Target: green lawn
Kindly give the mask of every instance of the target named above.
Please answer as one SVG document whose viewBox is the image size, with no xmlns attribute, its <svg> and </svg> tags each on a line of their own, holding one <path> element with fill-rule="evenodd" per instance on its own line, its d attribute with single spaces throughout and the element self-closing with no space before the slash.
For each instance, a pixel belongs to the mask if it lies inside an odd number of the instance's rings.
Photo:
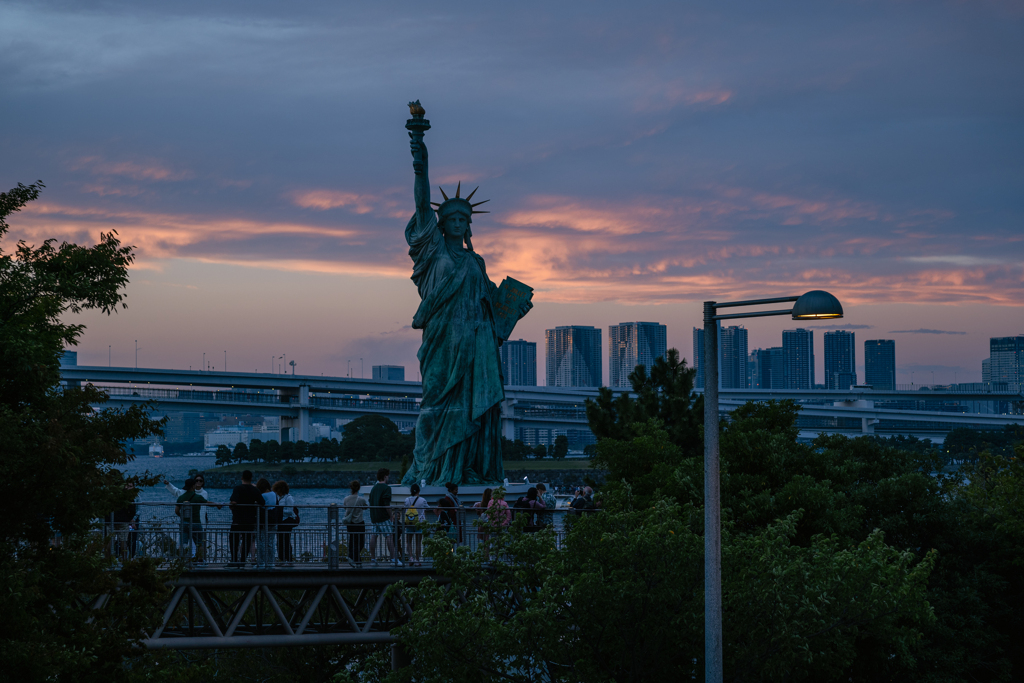
<svg viewBox="0 0 1024 683">
<path fill-rule="evenodd" d="M 272 469 L 277 470 L 289 466 L 294 468 L 298 471 L 312 471 L 316 472 L 333 471 L 374 471 L 382 467 L 388 467 L 394 470 L 399 469 L 399 463 L 378 462 L 320 463 L 303 462 L 299 463 L 276 464 L 256 463 L 235 464 L 206 470 L 208 472 L 240 472 L 245 469 L 256 470 Z M 514 461 L 508 461 L 504 463 L 506 469 L 516 471 L 522 470 L 537 471 L 590 469 L 590 459 L 568 459 L 562 460 L 544 459 L 546 460 Z"/>
</svg>

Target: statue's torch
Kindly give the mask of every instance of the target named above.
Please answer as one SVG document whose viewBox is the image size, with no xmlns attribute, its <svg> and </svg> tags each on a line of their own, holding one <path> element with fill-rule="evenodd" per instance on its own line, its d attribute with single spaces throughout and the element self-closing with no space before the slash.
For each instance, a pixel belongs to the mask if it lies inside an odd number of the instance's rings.
<svg viewBox="0 0 1024 683">
<path fill-rule="evenodd" d="M 409 102 L 409 107 L 412 118 L 408 119 L 405 126 L 409 131 L 413 139 L 417 141 L 422 141 L 425 132 L 430 129 L 430 122 L 424 118 L 425 110 L 417 99 L 415 102 Z"/>
</svg>

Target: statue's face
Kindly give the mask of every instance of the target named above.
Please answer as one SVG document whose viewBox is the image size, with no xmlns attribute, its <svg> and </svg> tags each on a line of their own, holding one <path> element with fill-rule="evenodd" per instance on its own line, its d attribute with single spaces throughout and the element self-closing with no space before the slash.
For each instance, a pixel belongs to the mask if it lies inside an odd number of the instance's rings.
<svg viewBox="0 0 1024 683">
<path fill-rule="evenodd" d="M 469 228 L 470 222 L 468 217 L 459 212 L 453 212 L 445 219 L 442 228 L 445 234 L 451 236 L 460 238 L 465 236 Z"/>
</svg>

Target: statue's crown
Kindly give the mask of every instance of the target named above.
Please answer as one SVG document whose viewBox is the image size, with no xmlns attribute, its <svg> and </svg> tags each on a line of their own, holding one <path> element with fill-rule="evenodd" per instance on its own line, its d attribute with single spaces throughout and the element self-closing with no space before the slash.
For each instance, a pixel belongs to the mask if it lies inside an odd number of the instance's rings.
<svg viewBox="0 0 1024 683">
<path fill-rule="evenodd" d="M 475 188 L 466 198 L 460 198 L 461 188 L 461 180 L 456 189 L 455 197 L 449 198 L 442 188 L 438 186 L 445 201 L 442 203 L 431 202 L 436 208 L 440 220 L 455 212 L 461 212 L 469 215 L 481 213 L 489 213 L 489 211 L 478 211 L 474 208 L 491 200 L 486 200 L 475 203 L 470 203 L 470 200 L 479 188 Z"/>
</svg>

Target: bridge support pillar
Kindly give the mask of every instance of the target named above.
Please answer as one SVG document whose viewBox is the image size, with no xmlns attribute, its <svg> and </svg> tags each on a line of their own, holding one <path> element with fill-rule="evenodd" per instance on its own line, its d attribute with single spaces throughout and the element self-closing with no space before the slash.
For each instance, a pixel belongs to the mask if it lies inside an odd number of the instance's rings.
<svg viewBox="0 0 1024 683">
<path fill-rule="evenodd" d="M 837 407 L 858 408 L 874 409 L 874 400 L 859 399 L 852 401 L 837 401 L 832 404 Z M 863 435 L 874 435 L 874 427 L 879 421 L 878 419 L 865 417 L 861 419 L 861 430 Z"/>
<path fill-rule="evenodd" d="M 515 414 L 514 405 L 518 402 L 514 399 L 506 399 L 501 402 L 501 432 L 502 436 L 512 441 L 516 439 L 515 432 Z"/>
</svg>

